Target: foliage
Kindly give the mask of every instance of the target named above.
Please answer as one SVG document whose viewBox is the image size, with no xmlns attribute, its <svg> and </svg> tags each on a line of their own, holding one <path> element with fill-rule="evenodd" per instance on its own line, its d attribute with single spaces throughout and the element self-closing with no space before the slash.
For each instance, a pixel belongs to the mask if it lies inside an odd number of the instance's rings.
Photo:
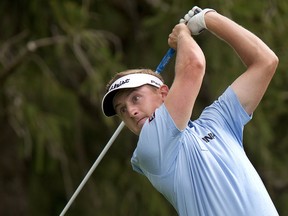
<svg viewBox="0 0 288 216">
<path fill-rule="evenodd" d="M 4 1 L 0 3 L 1 18 L 0 51 L 0 140 L 2 151 L 0 163 L 1 195 L 0 215 L 55 215 L 59 214 L 119 124 L 119 120 L 112 118 L 105 118 L 101 111 L 101 99 L 105 91 L 105 84 L 115 72 L 134 67 L 144 67 L 155 68 L 168 47 L 167 42 L 168 34 L 184 13 L 194 5 L 213 8 L 233 19 L 259 36 L 273 49 L 280 59 L 278 71 L 263 100 L 253 117 L 253 121 L 248 125 L 244 134 L 246 151 L 265 183 L 281 216 L 288 214 L 288 178 L 287 167 L 288 161 L 287 124 L 288 115 L 287 66 L 287 36 L 288 3 L 282 0 L 264 1 L 250 1 L 248 6 L 245 0 L 188 1 L 164 0 L 151 1 L 147 0 L 107 1 L 96 0 L 30 1 Z M 130 158 L 136 143 L 136 137 L 127 130 L 123 130 L 109 151 L 70 209 L 68 215 L 176 215 L 175 211 L 159 193 L 155 191 L 145 178 L 132 171 L 130 164 Z M 203 49 L 207 60 L 207 72 L 193 117 L 195 119 L 202 109 L 216 98 L 245 68 L 229 46 L 205 31 L 201 36 L 194 37 Z M 170 84 L 173 79 L 173 62 L 167 68 L 164 77 Z"/>
</svg>

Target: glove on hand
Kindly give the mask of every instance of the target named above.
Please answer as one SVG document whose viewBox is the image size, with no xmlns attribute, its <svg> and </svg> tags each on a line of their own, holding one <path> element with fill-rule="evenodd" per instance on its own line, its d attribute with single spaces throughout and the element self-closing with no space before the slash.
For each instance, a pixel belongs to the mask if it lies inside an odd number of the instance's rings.
<svg viewBox="0 0 288 216">
<path fill-rule="evenodd" d="M 180 20 L 180 23 L 186 23 L 187 25 L 187 26 L 191 32 L 192 35 L 197 35 L 199 34 L 207 28 L 206 26 L 204 17 L 206 13 L 211 11 L 215 11 L 214 9 L 210 9 L 208 8 L 203 10 L 200 8 L 196 6 L 195 6 L 185 15 L 183 19 Z"/>
</svg>

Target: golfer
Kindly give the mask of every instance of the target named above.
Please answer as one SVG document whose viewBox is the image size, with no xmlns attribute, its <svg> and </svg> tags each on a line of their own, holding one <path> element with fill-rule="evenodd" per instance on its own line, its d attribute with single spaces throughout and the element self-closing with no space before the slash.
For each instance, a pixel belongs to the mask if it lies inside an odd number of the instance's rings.
<svg viewBox="0 0 288 216">
<path fill-rule="evenodd" d="M 175 76 L 170 90 L 162 78 L 149 69 L 134 69 L 118 73 L 109 83 L 107 90 L 102 102 L 103 113 L 107 116 L 118 115 L 133 133 L 140 136 L 131 161 L 134 170 L 146 176 L 152 184 L 174 207 L 180 216 L 274 216 L 278 214 L 262 181 L 245 153 L 243 145 L 243 128 L 252 119 L 252 114 L 261 100 L 274 74 L 278 64 L 278 58 L 268 46 L 256 36 L 233 21 L 211 9 L 202 9 L 195 7 L 173 28 L 168 40 L 168 44 L 177 51 L 175 66 Z M 190 119 L 205 73 L 205 57 L 201 49 L 191 35 L 196 35 L 206 29 L 231 46 L 246 66 L 246 70 L 234 82 L 230 84 L 220 97 L 209 106 L 205 108 L 198 119 L 191 121 Z M 209 50 L 217 55 L 218 50 Z M 228 71 L 222 71 L 224 76 Z M 201 11 L 196 15 L 195 10 Z"/>
</svg>

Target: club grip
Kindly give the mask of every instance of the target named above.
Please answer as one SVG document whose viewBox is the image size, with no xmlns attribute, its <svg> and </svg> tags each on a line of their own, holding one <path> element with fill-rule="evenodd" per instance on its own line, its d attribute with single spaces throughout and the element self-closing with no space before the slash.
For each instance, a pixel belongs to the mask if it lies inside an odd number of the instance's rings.
<svg viewBox="0 0 288 216">
<path fill-rule="evenodd" d="M 155 73 L 156 72 L 157 73 L 161 73 L 164 69 L 165 67 L 168 63 L 175 53 L 175 50 L 172 48 L 168 48 L 170 49 L 166 52 L 165 56 L 164 56 L 156 69 Z"/>
<path fill-rule="evenodd" d="M 166 52 L 165 56 L 164 56 L 156 69 L 156 71 L 155 72 L 159 74 L 160 73 L 164 70 L 165 66 L 169 63 L 170 59 L 172 58 L 175 53 L 175 50 L 172 48 L 168 48 L 170 49 Z M 203 10 L 199 8 L 196 8 L 194 12 L 196 14 L 200 13 Z"/>
</svg>

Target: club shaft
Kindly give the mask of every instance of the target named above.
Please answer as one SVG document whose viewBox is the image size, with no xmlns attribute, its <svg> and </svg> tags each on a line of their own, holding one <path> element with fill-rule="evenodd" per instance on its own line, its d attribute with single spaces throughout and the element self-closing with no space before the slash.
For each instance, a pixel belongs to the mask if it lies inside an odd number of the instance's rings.
<svg viewBox="0 0 288 216">
<path fill-rule="evenodd" d="M 125 125 L 126 124 L 122 121 L 108 142 L 105 147 L 100 154 L 97 159 L 92 166 L 72 196 L 62 211 L 59 216 L 64 216 L 67 211 L 70 207 L 73 202 L 88 180 L 98 165 L 117 137 Z M 175 52 L 175 50 L 171 48 L 166 52 L 166 53 L 157 67 L 155 72 L 157 73 L 161 73 L 164 69 L 165 67 L 173 56 Z"/>
<path fill-rule="evenodd" d="M 65 207 L 62 211 L 60 215 L 60 216 L 64 216 L 67 211 L 68 210 L 75 199 L 86 183 L 98 165 L 102 159 L 113 143 L 125 125 L 123 121 L 122 121 L 112 136 L 108 142 L 105 147 L 100 154 L 97 159 L 92 166 L 80 184 L 68 202 Z"/>
</svg>

